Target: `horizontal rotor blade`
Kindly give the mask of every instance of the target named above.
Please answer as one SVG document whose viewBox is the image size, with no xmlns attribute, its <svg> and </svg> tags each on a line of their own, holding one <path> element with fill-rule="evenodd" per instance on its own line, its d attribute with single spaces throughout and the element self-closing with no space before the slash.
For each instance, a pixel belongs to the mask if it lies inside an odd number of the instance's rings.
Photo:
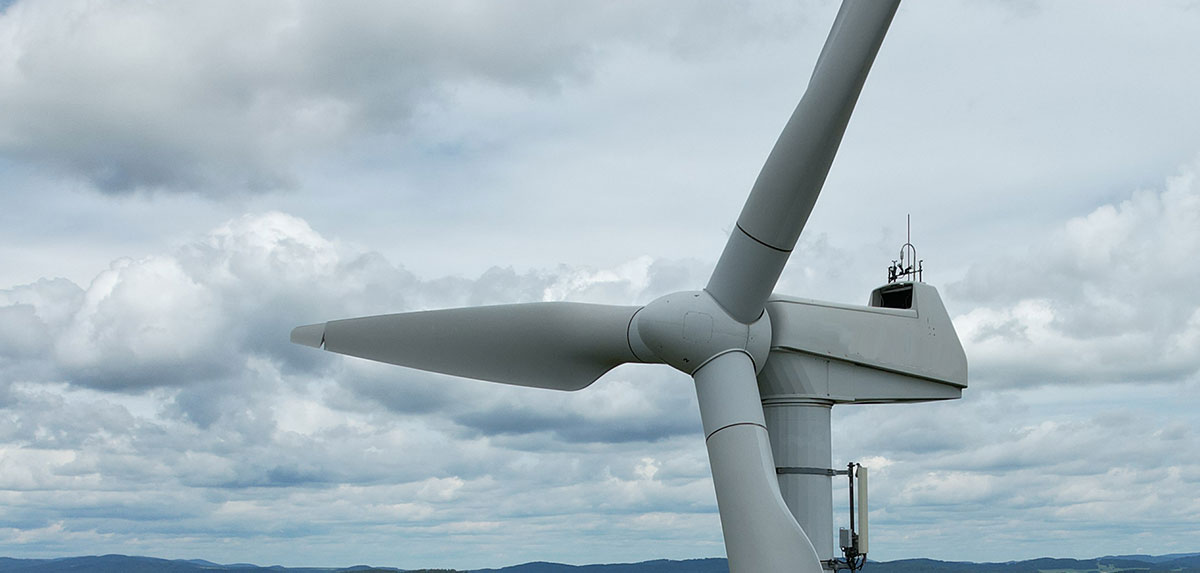
<svg viewBox="0 0 1200 573">
<path fill-rule="evenodd" d="M 867 75 L 898 6 L 899 0 L 846 0 L 842 5 L 816 65 L 806 92 L 786 125 L 757 179 L 706 289 L 738 320 L 749 323 L 760 315 L 814 206 L 828 173 Z"/>
<path fill-rule="evenodd" d="M 637 362 L 628 343 L 629 322 L 640 307 L 550 302 L 449 309 L 373 316 L 332 321 L 322 324 L 297 327 L 292 333 L 292 342 L 320 347 L 332 352 L 429 371 L 508 384 L 560 390 L 577 390 L 589 385 L 610 369 L 625 362 Z"/>
</svg>

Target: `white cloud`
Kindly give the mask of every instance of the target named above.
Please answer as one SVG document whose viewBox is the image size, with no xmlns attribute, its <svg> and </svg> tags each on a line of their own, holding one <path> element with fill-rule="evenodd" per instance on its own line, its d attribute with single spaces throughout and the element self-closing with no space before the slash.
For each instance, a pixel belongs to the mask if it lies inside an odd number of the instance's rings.
<svg viewBox="0 0 1200 573">
<path fill-rule="evenodd" d="M 948 293 L 980 304 L 955 320 L 976 374 L 983 380 L 1025 384 L 1043 384 L 1063 381 L 1088 382 L 1182 380 L 1200 370 L 1200 344 L 1196 344 L 1196 318 L 1200 305 L 1188 286 L 1200 280 L 1200 268 L 1189 261 L 1200 248 L 1200 183 L 1195 176 L 1200 162 L 1193 162 L 1167 181 L 1161 190 L 1140 190 L 1118 203 L 1101 205 L 1088 214 L 1066 221 L 1048 240 L 1017 257 L 1003 256 L 972 266 L 963 281 L 948 286 Z"/>
<path fill-rule="evenodd" d="M 569 512 L 637 515 L 644 511 L 714 512 L 693 393 L 685 378 L 659 369 L 622 369 L 587 393 L 561 393 L 498 386 L 422 373 L 327 354 L 286 343 L 290 326 L 308 321 L 426 307 L 554 298 L 626 303 L 651 298 L 689 273 L 669 263 L 639 259 L 611 270 L 571 268 L 525 273 L 496 268 L 475 279 L 448 278 L 422 281 L 373 254 L 356 252 L 323 238 L 300 219 L 276 212 L 237 218 L 168 253 L 117 261 L 82 290 L 64 279 L 0 290 L 0 333 L 37 327 L 41 341 L 6 353 L 4 368 L 28 374 L 9 385 L 0 420 L 0 439 L 10 471 L 0 476 L 15 508 L 28 520 L 7 542 L 58 521 L 75 534 L 108 530 L 121 539 L 150 536 L 168 543 L 173 535 L 217 530 L 229 536 L 280 530 L 291 536 L 323 536 L 321 528 L 296 523 L 338 523 L 395 532 L 405 527 L 487 538 L 497 533 L 477 523 L 505 521 L 515 531 L 540 530 Z M 74 492 L 77 502 L 56 504 L 36 493 L 48 489 Z M 693 541 L 680 537 L 675 555 L 686 556 Z M 646 558 L 657 556 L 648 545 L 639 550 Z"/>
<path fill-rule="evenodd" d="M 118 260 L 110 270 L 97 277 L 89 287 L 73 321 L 58 338 L 55 353 L 58 362 L 77 382 L 111 387 L 156 385 L 169 380 L 178 383 L 197 377 L 220 375 L 225 369 L 208 358 L 216 354 L 225 354 L 219 347 L 225 317 L 213 312 L 217 302 L 210 291 L 196 281 L 173 259 L 154 257 L 136 261 Z"/>
</svg>

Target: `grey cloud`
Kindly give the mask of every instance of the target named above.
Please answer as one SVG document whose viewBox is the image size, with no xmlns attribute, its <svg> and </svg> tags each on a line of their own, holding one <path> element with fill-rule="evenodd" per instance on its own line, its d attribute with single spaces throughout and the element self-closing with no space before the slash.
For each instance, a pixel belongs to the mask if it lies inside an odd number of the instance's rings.
<svg viewBox="0 0 1200 573">
<path fill-rule="evenodd" d="M 464 382 L 433 374 L 402 372 L 378 372 L 371 375 L 361 375 L 352 370 L 342 370 L 343 386 L 360 398 L 364 398 L 378 403 L 391 412 L 402 414 L 420 414 L 443 411 L 456 401 L 467 398 L 471 393 Z"/>
<path fill-rule="evenodd" d="M 679 435 L 695 435 L 698 429 L 693 411 L 649 417 L 639 415 L 621 419 L 590 419 L 583 413 L 572 411 L 545 412 L 531 411 L 526 408 L 500 408 L 495 410 L 466 412 L 455 417 L 455 421 L 481 435 L 497 436 L 549 432 L 559 439 L 569 443 L 586 442 L 614 443 L 656 441 Z M 539 440 L 533 444 L 538 450 L 545 447 L 545 443 Z"/>
<path fill-rule="evenodd" d="M 0 307 L 0 324 L 4 324 L 5 330 L 0 333 L 0 352 L 11 357 L 19 357 L 39 354 L 49 345 L 50 339 L 48 330 L 43 322 L 37 316 L 35 307 L 27 304 L 19 304 Z"/>
<path fill-rule="evenodd" d="M 632 3 L 605 4 L 529 1 L 501 6 L 478 2 L 444 2 L 428 5 L 355 2 L 337 4 L 270 2 L 248 6 L 228 2 L 152 5 L 115 0 L 111 2 L 50 4 L 18 2 L 0 14 L 0 35 L 10 47 L 0 63 L 0 109 L 13 110 L 0 115 L 0 154 L 45 166 L 65 176 L 80 179 L 106 193 L 180 190 L 215 196 L 296 187 L 302 162 L 359 136 L 401 133 L 414 114 L 455 92 L 481 85 L 553 93 L 564 83 L 579 82 L 592 73 L 594 62 L 606 49 L 633 44 L 686 54 L 778 28 L 777 23 L 713 2 L 647 7 Z M 714 27 L 713 14 L 725 15 Z"/>
<path fill-rule="evenodd" d="M 351 368 L 339 370 L 337 375 L 345 389 L 358 399 L 377 404 L 391 413 L 437 417 L 457 425 L 456 435 L 465 440 L 487 436 L 515 449 L 525 450 L 572 449 L 580 444 L 642 442 L 653 442 L 699 432 L 698 417 L 693 390 L 686 380 L 663 368 L 627 366 L 607 375 L 585 390 L 569 393 L 501 386 L 491 383 L 410 371 L 382 365 L 356 364 Z M 352 400 L 343 407 L 364 408 Z"/>
<path fill-rule="evenodd" d="M 0 434 L 6 441 L 34 448 L 55 449 L 82 449 L 92 447 L 104 440 L 103 436 L 125 436 L 137 421 L 128 410 L 119 405 L 98 400 L 84 404 L 66 401 L 58 395 L 50 392 L 24 392 L 17 392 L 15 403 L 24 410 L 24 415 L 13 417 L 11 426 L 0 430 Z"/>
</svg>

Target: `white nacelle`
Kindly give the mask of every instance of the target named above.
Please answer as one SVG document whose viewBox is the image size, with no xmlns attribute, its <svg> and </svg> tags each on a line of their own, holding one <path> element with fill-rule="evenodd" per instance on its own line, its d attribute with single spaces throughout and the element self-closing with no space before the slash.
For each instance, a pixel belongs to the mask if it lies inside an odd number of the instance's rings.
<svg viewBox="0 0 1200 573">
<path fill-rule="evenodd" d="M 918 281 L 885 285 L 872 292 L 869 306 L 848 305 L 788 297 L 773 297 L 766 305 L 772 327 L 772 341 L 769 359 L 759 375 L 759 386 L 764 402 L 791 399 L 817 400 L 838 403 L 870 403 L 942 400 L 959 398 L 967 383 L 966 357 L 947 312 L 935 288 Z"/>
</svg>

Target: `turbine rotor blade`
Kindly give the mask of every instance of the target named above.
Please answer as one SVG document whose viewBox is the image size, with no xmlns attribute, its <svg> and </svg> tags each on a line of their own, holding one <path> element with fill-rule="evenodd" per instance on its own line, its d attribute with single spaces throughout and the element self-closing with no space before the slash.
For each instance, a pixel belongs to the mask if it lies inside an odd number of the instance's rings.
<svg viewBox="0 0 1200 573">
<path fill-rule="evenodd" d="M 292 333 L 292 342 L 322 347 L 332 352 L 434 372 L 515 385 L 562 390 L 578 390 L 589 385 L 610 369 L 623 363 L 638 361 L 629 346 L 628 330 L 631 319 L 640 307 L 550 302 L 449 309 L 373 316 L 331 321 L 324 324 L 297 327 Z"/>
<path fill-rule="evenodd" d="M 781 496 L 752 360 L 746 353 L 731 351 L 712 358 L 693 374 L 695 381 L 729 565 L 730 573 L 822 573 L 822 564 L 809 538 L 792 515 Z"/>
<path fill-rule="evenodd" d="M 818 60 L 806 91 L 775 145 L 757 179 L 706 289 L 738 320 L 748 324 L 760 315 L 814 206 L 834 158 L 867 75 L 898 6 L 899 0 L 846 0 L 842 5 Z"/>
</svg>

